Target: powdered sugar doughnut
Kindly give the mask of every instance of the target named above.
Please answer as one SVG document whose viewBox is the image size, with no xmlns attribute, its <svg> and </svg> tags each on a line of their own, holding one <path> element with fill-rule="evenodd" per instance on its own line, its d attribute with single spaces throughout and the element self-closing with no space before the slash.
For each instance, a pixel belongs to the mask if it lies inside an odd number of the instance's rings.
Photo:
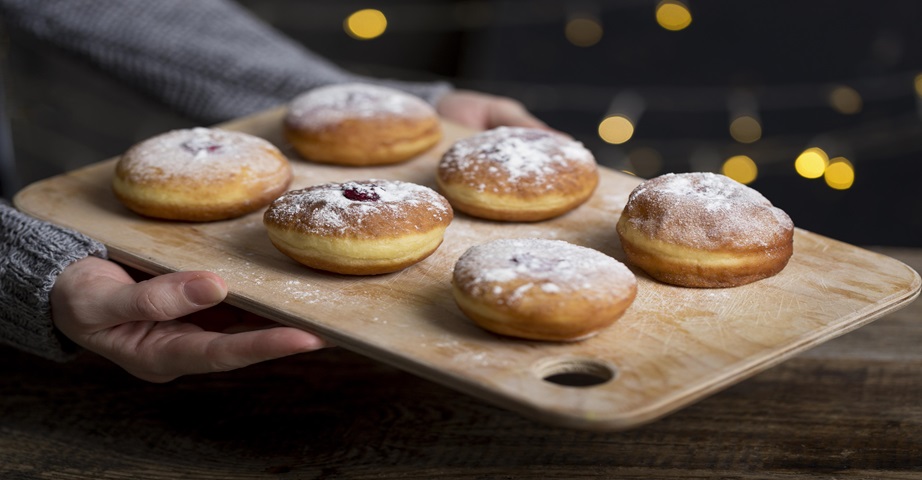
<svg viewBox="0 0 922 480">
<path fill-rule="evenodd" d="M 668 174 L 648 180 L 634 189 L 630 195 L 617 227 L 623 248 L 631 262 L 661 282 L 690 287 L 731 287 L 745 284 L 777 274 L 786 266 L 793 252 L 793 223 L 785 212 L 775 207 L 757 191 L 721 174 L 699 173 Z"/>
<path fill-rule="evenodd" d="M 293 147 L 305 158 L 317 162 L 347 165 L 376 165 L 396 163 L 411 158 L 435 145 L 441 138 L 441 126 L 434 108 L 421 99 L 401 91 L 381 86 L 351 83 L 319 87 L 299 96 L 290 102 L 288 112 L 284 120 L 284 134 Z"/>
<path fill-rule="evenodd" d="M 494 220 L 513 221 L 538 221 L 562 215 L 585 202 L 593 193 L 598 183 L 598 172 L 594 157 L 582 144 L 557 133 L 538 129 L 518 127 L 499 127 L 456 142 L 442 157 L 437 173 L 437 185 L 456 209 L 473 216 Z"/>
<path fill-rule="evenodd" d="M 208 221 L 232 218 L 254 211 L 265 206 L 288 188 L 292 175 L 288 161 L 276 147 L 267 141 L 245 133 L 205 128 L 193 128 L 171 131 L 151 138 L 135 145 L 122 155 L 116 165 L 112 187 L 117 198 L 130 209 L 142 215 L 173 220 Z"/>
<path fill-rule="evenodd" d="M 452 280 L 454 297 L 459 308 L 477 324 L 483 328 L 499 334 L 537 340 L 572 341 L 591 337 L 620 318 L 636 297 L 636 280 L 632 272 L 620 262 L 598 251 L 563 241 L 527 238 L 496 240 L 470 248 L 456 262 Z"/>
<path fill-rule="evenodd" d="M 369 180 L 325 184 L 287 192 L 272 203 L 264 214 L 264 222 L 271 241 L 283 253 L 306 266 L 338 273 L 360 275 L 382 274 L 399 270 L 423 260 L 435 251 L 442 242 L 444 233 L 453 216 L 452 208 L 443 197 L 428 187 L 402 181 L 373 179 Z"/>
</svg>

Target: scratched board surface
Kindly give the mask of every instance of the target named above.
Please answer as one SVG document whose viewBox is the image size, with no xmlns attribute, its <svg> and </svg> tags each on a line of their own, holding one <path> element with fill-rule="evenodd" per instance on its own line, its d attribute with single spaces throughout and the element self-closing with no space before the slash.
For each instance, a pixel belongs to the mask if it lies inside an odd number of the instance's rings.
<svg viewBox="0 0 922 480">
<path fill-rule="evenodd" d="M 546 423 L 585 429 L 619 430 L 654 420 L 769 367 L 797 353 L 863 325 L 912 301 L 920 291 L 919 274 L 896 260 L 802 230 L 795 232 L 795 254 L 785 270 L 770 279 L 731 289 L 687 289 L 657 283 L 637 270 L 639 295 L 621 320 L 595 337 L 577 343 L 545 343 L 501 337 L 477 328 L 457 309 L 450 294 L 450 276 L 455 261 L 469 247 L 496 238 L 531 237 L 559 239 L 590 247 L 625 261 L 614 227 L 629 194 L 641 180 L 603 167 L 599 189 L 586 205 L 560 218 L 538 223 L 499 223 L 457 215 L 447 232 L 443 245 L 428 259 L 403 271 L 382 276 L 350 277 L 313 271 L 288 259 L 271 245 L 261 221 L 262 211 L 229 221 L 206 223 L 168 222 L 142 218 L 123 208 L 110 192 L 114 158 L 28 186 L 15 197 L 16 206 L 32 215 L 82 231 L 108 245 L 112 259 L 152 273 L 202 269 L 222 274 L 229 287 L 228 302 L 286 324 L 310 330 L 342 346 Z M 452 142 L 475 132 L 445 122 L 445 139 L 432 150 L 404 164 L 373 168 L 347 168 L 314 164 L 302 160 L 283 142 L 280 125 L 283 109 L 275 109 L 221 126 L 265 137 L 280 147 L 291 159 L 295 174 L 292 189 L 329 181 L 380 178 L 400 179 L 434 187 L 435 164 Z M 593 386 L 576 386 L 555 380 L 558 373 L 596 381 Z"/>
</svg>

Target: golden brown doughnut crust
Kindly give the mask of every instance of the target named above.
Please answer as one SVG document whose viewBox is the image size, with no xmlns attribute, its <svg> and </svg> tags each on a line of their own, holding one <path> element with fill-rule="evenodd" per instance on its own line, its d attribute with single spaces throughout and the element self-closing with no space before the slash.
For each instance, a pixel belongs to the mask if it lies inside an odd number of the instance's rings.
<svg viewBox="0 0 922 480">
<path fill-rule="evenodd" d="M 116 165 L 112 186 L 114 194 L 128 208 L 142 215 L 163 219 L 193 221 L 210 221 L 234 218 L 262 208 L 287 189 L 292 177 L 291 168 L 287 159 L 276 147 L 266 140 L 245 133 L 198 127 L 167 132 L 136 144 L 122 155 Z"/>
<path fill-rule="evenodd" d="M 272 203 L 264 214 L 264 222 L 271 241 L 281 252 L 309 267 L 343 274 L 368 275 L 397 271 L 423 260 L 435 251 L 441 243 L 445 232 L 453 217 L 452 209 L 445 198 L 428 187 L 400 181 L 373 179 L 369 180 L 324 184 L 287 192 Z"/>
<path fill-rule="evenodd" d="M 635 276 L 626 266 L 601 252 L 558 240 L 525 238 L 496 240 L 470 248 L 456 262 L 452 280 L 454 297 L 460 309 L 480 327 L 504 335 L 536 340 L 573 341 L 591 337 L 620 318 L 635 299 L 637 289 Z"/>
<path fill-rule="evenodd" d="M 433 147 L 442 137 L 441 125 L 434 108 L 421 99 L 401 91 L 381 86 L 351 83 L 319 87 L 297 97 L 291 102 L 283 124 L 283 134 L 301 156 L 315 162 L 357 166 L 390 164 L 405 161 Z"/>
<path fill-rule="evenodd" d="M 443 156 L 437 169 L 437 183 L 439 188 L 457 210 L 481 218 L 504 221 L 539 221 L 559 216 L 576 208 L 590 198 L 598 183 L 598 172 L 594 157 L 582 144 L 557 133 L 539 129 L 516 127 L 499 127 L 456 142 Z"/>
<path fill-rule="evenodd" d="M 785 267 L 793 253 L 793 223 L 787 214 L 774 206 L 758 192 L 725 176 L 711 173 L 698 173 L 668 174 L 648 180 L 634 189 L 630 195 L 617 227 L 622 246 L 630 262 L 661 282 L 688 287 L 735 287 L 775 275 Z"/>
</svg>

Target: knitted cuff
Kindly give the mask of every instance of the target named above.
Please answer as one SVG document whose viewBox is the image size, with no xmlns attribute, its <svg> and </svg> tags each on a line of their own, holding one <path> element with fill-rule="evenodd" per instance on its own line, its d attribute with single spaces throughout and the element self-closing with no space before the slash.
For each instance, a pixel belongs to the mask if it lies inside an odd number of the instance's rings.
<svg viewBox="0 0 922 480">
<path fill-rule="evenodd" d="M 104 245 L 82 234 L 41 221 L 23 214 L 4 203 L 0 203 L 0 342 L 48 359 L 64 361 L 73 357 L 79 348 L 54 327 L 50 309 L 50 293 L 58 275 L 71 263 L 91 255 L 105 259 L 107 253 Z"/>
</svg>

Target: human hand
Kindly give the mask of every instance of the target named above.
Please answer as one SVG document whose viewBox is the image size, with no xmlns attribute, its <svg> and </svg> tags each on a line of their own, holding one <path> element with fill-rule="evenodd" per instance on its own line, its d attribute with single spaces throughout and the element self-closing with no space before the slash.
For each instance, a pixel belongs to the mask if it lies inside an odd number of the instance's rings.
<svg viewBox="0 0 922 480">
<path fill-rule="evenodd" d="M 513 126 L 551 129 L 546 124 L 534 116 L 518 101 L 507 97 L 496 96 L 484 93 L 462 90 L 455 90 L 444 95 L 437 103 L 436 110 L 443 117 L 465 126 L 480 130 L 484 130 L 502 126 Z"/>
<path fill-rule="evenodd" d="M 167 382 L 183 375 L 231 370 L 267 360 L 323 348 L 326 344 L 320 338 L 299 329 L 279 326 L 257 316 L 221 303 L 227 294 L 227 288 L 221 277 L 209 272 L 179 272 L 159 276 L 138 283 L 116 263 L 89 256 L 72 264 L 59 275 L 51 293 L 52 317 L 57 328 L 77 344 L 112 361 L 139 378 L 153 382 Z M 222 332 L 218 326 L 233 325 Z"/>
</svg>

